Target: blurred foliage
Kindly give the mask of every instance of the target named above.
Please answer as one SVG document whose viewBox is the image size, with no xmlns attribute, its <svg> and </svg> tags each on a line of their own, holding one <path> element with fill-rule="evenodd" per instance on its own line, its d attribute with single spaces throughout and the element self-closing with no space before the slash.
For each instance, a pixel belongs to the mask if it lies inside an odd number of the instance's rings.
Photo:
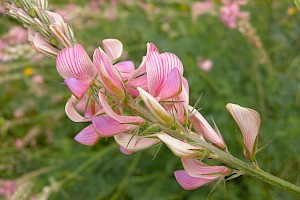
<svg viewBox="0 0 300 200">
<path fill-rule="evenodd" d="M 211 115 L 223 135 L 233 155 L 242 158 L 242 148 L 236 133 L 239 129 L 225 108 L 226 103 L 231 102 L 256 109 L 262 115 L 262 125 L 260 133 L 260 147 L 268 144 L 258 155 L 258 160 L 262 168 L 269 172 L 293 183 L 300 185 L 300 135 L 299 130 L 300 110 L 300 58 L 299 54 L 300 40 L 300 12 L 290 16 L 287 11 L 293 5 L 293 1 L 257 0 L 248 3 L 243 9 L 251 12 L 250 22 L 256 28 L 270 58 L 272 65 L 272 74 L 267 70 L 265 65 L 259 63 L 256 51 L 237 30 L 228 29 L 217 17 L 206 15 L 200 16 L 196 22 L 191 21 L 190 2 L 180 3 L 165 1 L 146 1 L 154 9 L 158 9 L 162 12 L 147 13 L 134 4 L 126 5 L 121 3 L 117 8 L 118 15 L 115 20 L 108 20 L 100 16 L 80 19 L 80 14 L 74 21 L 74 27 L 78 41 L 84 44 L 91 54 L 104 38 L 117 38 L 122 41 L 130 59 L 138 66 L 146 50 L 145 44 L 150 41 L 157 45 L 161 52 L 170 51 L 178 55 L 185 67 L 185 76 L 190 83 L 191 105 L 195 103 L 202 93 L 200 105 L 203 115 L 210 121 Z M 34 184 L 27 190 L 33 195 L 45 192 L 45 187 L 50 188 L 50 199 L 153 199 L 157 200 L 164 199 L 172 200 L 183 199 L 243 199 L 247 200 L 266 199 L 296 199 L 295 197 L 251 177 L 241 177 L 221 184 L 208 196 L 215 183 L 200 188 L 194 191 L 184 191 L 177 183 L 173 175 L 174 170 L 182 169 L 180 161 L 164 146 L 137 153 L 131 156 L 121 154 L 112 139 L 103 140 L 94 147 L 86 147 L 77 143 L 72 139 L 85 125 L 71 122 L 64 113 L 64 105 L 69 97 L 69 93 L 56 71 L 54 60 L 45 59 L 41 61 L 18 60 L 11 63 L 0 63 L 0 68 L 19 66 L 8 74 L 0 74 L 0 79 L 11 74 L 22 74 L 20 78 L 2 83 L 0 89 L 0 178 L 18 180 L 30 173 L 47 167 L 46 171 L 36 176 L 29 176 L 28 180 Z M 215 63 L 211 72 L 201 71 L 197 66 L 197 56 L 210 58 Z M 9 27 L 18 24 L 9 18 L 0 16 L 0 33 L 6 33 Z M 52 8 L 59 8 L 69 3 L 75 3 L 84 7 L 85 1 L 71 1 L 49 0 Z M 32 82 L 32 76 L 39 73 L 44 76 L 44 83 L 40 85 Z M 16 139 L 27 137 L 28 143 L 22 148 L 15 148 Z M 24 112 L 24 116 L 16 118 L 13 113 L 20 109 Z M 23 75 L 26 67 L 30 67 L 33 71 L 31 75 Z M 101 9 L 109 7 L 109 3 Z M 35 131 L 36 135 L 29 135 Z"/>
</svg>

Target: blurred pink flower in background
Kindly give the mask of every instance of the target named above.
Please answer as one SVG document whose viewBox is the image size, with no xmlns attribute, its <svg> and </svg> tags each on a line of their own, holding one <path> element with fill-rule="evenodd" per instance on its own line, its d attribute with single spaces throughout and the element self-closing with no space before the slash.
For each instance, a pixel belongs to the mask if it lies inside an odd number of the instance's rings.
<svg viewBox="0 0 300 200">
<path fill-rule="evenodd" d="M 200 2 L 196 2 L 192 3 L 191 7 L 192 15 L 192 19 L 194 20 L 199 16 L 203 14 L 209 13 L 213 11 L 215 7 L 213 2 L 210 0 L 205 0 L 207 1 Z"/>
<path fill-rule="evenodd" d="M 4 42 L 5 42 L 10 45 L 13 45 L 27 43 L 27 39 L 28 37 L 26 29 L 25 29 L 21 27 L 15 26 L 17 27 L 12 27 L 9 31 L 4 37 Z"/>
<path fill-rule="evenodd" d="M 19 138 L 15 140 L 14 144 L 15 148 L 20 149 L 24 147 L 24 143 L 22 139 Z"/>
<path fill-rule="evenodd" d="M 38 74 L 34 76 L 33 77 L 32 79 L 33 83 L 38 84 L 40 84 L 44 82 L 44 77 L 41 75 Z"/>
<path fill-rule="evenodd" d="M 224 0 L 222 1 L 224 5 L 220 10 L 220 15 L 221 21 L 222 21 L 230 28 L 236 28 L 237 24 L 237 20 L 242 19 L 248 19 L 249 17 L 249 13 L 247 12 L 241 12 L 240 9 L 240 5 L 244 5 L 248 2 L 244 0 L 236 0 L 238 1 L 231 0 L 233 1 L 228 0 Z"/>
<path fill-rule="evenodd" d="M 0 195 L 6 196 L 9 200 L 9 196 L 11 196 L 16 190 L 16 183 L 14 181 L 10 180 L 4 180 L 0 179 Z"/>
<path fill-rule="evenodd" d="M 197 66 L 204 71 L 208 72 L 209 70 L 210 72 L 213 66 L 213 61 L 209 59 L 204 59 L 200 57 L 198 57 L 197 60 Z"/>
<path fill-rule="evenodd" d="M 5 15 L 6 15 L 5 10 L 5 9 L 1 4 L 0 7 L 0 14 Z"/>
<path fill-rule="evenodd" d="M 72 3 L 70 3 L 66 5 L 63 9 L 59 9 L 55 10 L 55 14 L 56 13 L 63 17 L 63 18 L 67 18 L 68 20 L 68 17 L 72 11 L 74 11 L 76 8 L 77 7 L 76 4 Z"/>
<path fill-rule="evenodd" d="M 13 113 L 14 117 L 16 118 L 20 118 L 24 116 L 24 110 L 22 109 L 16 109 Z"/>
</svg>

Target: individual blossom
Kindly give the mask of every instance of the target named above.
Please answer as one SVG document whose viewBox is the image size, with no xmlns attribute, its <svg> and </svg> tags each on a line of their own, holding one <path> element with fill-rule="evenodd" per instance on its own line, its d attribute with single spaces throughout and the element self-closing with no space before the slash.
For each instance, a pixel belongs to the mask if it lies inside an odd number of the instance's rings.
<svg viewBox="0 0 300 200">
<path fill-rule="evenodd" d="M 161 142 L 159 139 L 155 138 L 155 136 L 149 137 L 151 136 L 146 137 L 137 135 L 133 135 L 128 133 L 123 133 L 114 136 L 115 141 L 120 145 L 120 151 L 125 154 L 127 154 L 129 155 L 138 151 L 146 149 Z"/>
<path fill-rule="evenodd" d="M 200 151 L 204 149 L 203 148 L 199 146 L 195 146 L 179 140 L 174 138 L 171 136 L 163 132 L 158 132 L 160 133 L 156 133 L 156 136 L 167 145 L 172 152 L 177 156 L 182 158 L 186 158 L 201 157 L 203 153 Z"/>
<path fill-rule="evenodd" d="M 183 76 L 183 66 L 179 58 L 174 54 L 166 52 L 164 53 L 159 53 L 158 49 L 154 44 L 148 43 L 147 46 L 147 53 L 138 69 L 133 73 L 126 84 L 127 87 L 132 88 L 134 93 L 135 88 L 140 87 L 156 99 L 159 103 L 165 107 L 167 111 L 173 113 L 180 122 L 184 123 L 186 120 L 186 116 L 189 100 L 188 84 L 186 80 Z"/>
<path fill-rule="evenodd" d="M 210 166 L 205 164 L 201 162 L 196 159 L 190 158 L 182 158 L 181 160 L 184 167 L 184 170 L 179 170 L 174 172 L 175 177 L 178 183 L 186 190 L 193 190 L 198 188 L 215 180 L 221 179 L 229 173 L 230 171 L 227 167 L 223 166 Z"/>
<path fill-rule="evenodd" d="M 197 131 L 202 134 L 202 135 L 216 146 L 222 149 L 225 149 L 226 147 L 225 141 L 223 139 L 221 135 L 218 131 L 214 130 L 202 115 L 194 108 L 190 106 L 189 109 L 190 113 L 191 111 L 190 118 L 191 124 L 192 124 L 196 131 Z"/>
<path fill-rule="evenodd" d="M 242 132 L 243 139 L 244 145 L 244 154 L 247 159 L 252 160 L 256 157 L 255 156 L 257 148 L 257 142 L 260 125 L 261 121 L 260 116 L 258 112 L 252 109 L 244 107 L 238 106 L 240 105 L 228 103 L 226 106 L 227 109 L 230 113 L 240 128 Z"/>
</svg>

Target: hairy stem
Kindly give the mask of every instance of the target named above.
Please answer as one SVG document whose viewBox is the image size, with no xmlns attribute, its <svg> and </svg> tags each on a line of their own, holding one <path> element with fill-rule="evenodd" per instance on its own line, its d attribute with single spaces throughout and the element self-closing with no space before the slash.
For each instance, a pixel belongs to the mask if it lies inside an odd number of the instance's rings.
<svg viewBox="0 0 300 200">
<path fill-rule="evenodd" d="M 191 142 L 195 145 L 201 146 L 205 148 L 215 155 L 214 158 L 220 161 L 230 167 L 238 170 L 242 171 L 244 175 L 247 175 L 255 177 L 271 185 L 276 186 L 282 189 L 295 195 L 300 196 L 300 187 L 293 184 L 262 170 L 258 167 L 249 164 L 233 156 L 228 152 L 224 151 L 205 141 L 203 141 L 196 137 L 192 135 L 187 131 L 184 132 L 184 135 L 180 134 L 176 131 L 156 121 L 154 122 L 157 123 L 157 127 L 166 133 L 180 140 L 184 139 Z M 153 118 L 150 113 L 143 108 L 136 104 L 128 103 L 127 105 L 138 115 L 146 119 L 152 122 Z"/>
</svg>

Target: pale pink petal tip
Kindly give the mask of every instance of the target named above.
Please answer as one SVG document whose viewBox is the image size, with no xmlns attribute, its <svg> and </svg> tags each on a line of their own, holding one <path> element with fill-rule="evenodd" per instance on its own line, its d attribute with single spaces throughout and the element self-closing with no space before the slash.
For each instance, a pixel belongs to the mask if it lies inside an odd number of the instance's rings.
<svg viewBox="0 0 300 200">
<path fill-rule="evenodd" d="M 89 125 L 77 134 L 74 139 L 79 143 L 87 146 L 91 146 L 95 145 L 98 141 L 100 137 L 99 136 L 94 129 L 93 125 Z"/>
<path fill-rule="evenodd" d="M 247 148 L 246 150 L 246 154 L 245 154 L 248 159 L 252 156 L 253 153 L 255 153 L 254 145 L 258 135 L 261 121 L 260 116 L 258 112 L 252 109 L 240 106 L 236 104 L 229 103 L 225 106 L 230 113 L 240 128 L 242 132 L 243 137 L 245 146 Z"/>
<path fill-rule="evenodd" d="M 222 149 L 226 148 L 226 146 L 225 142 L 222 137 L 217 131 L 213 129 L 203 116 L 194 108 L 190 106 L 189 107 L 189 111 L 192 112 L 190 119 L 192 124 L 194 128 L 198 131 L 206 138 L 216 146 Z"/>
<path fill-rule="evenodd" d="M 115 39 L 106 39 L 102 41 L 105 52 L 111 61 L 113 61 L 120 57 L 122 55 L 123 49 L 123 45 L 119 40 Z"/>
<path fill-rule="evenodd" d="M 121 145 L 120 150 L 120 152 L 126 155 L 131 155 L 134 153 L 129 151 L 128 151 L 123 147 Z"/>
<path fill-rule="evenodd" d="M 175 177 L 180 186 L 186 190 L 193 190 L 198 188 L 213 181 L 214 180 L 202 178 L 197 178 L 189 176 L 184 170 L 179 170 L 174 172 Z"/>
<path fill-rule="evenodd" d="M 90 86 L 91 82 L 91 80 L 83 81 L 79 79 L 73 78 L 67 78 L 69 79 L 65 79 L 65 81 L 64 81 L 69 89 L 73 95 L 77 97 L 78 99 L 84 96 L 85 92 L 86 93 Z"/>
</svg>

